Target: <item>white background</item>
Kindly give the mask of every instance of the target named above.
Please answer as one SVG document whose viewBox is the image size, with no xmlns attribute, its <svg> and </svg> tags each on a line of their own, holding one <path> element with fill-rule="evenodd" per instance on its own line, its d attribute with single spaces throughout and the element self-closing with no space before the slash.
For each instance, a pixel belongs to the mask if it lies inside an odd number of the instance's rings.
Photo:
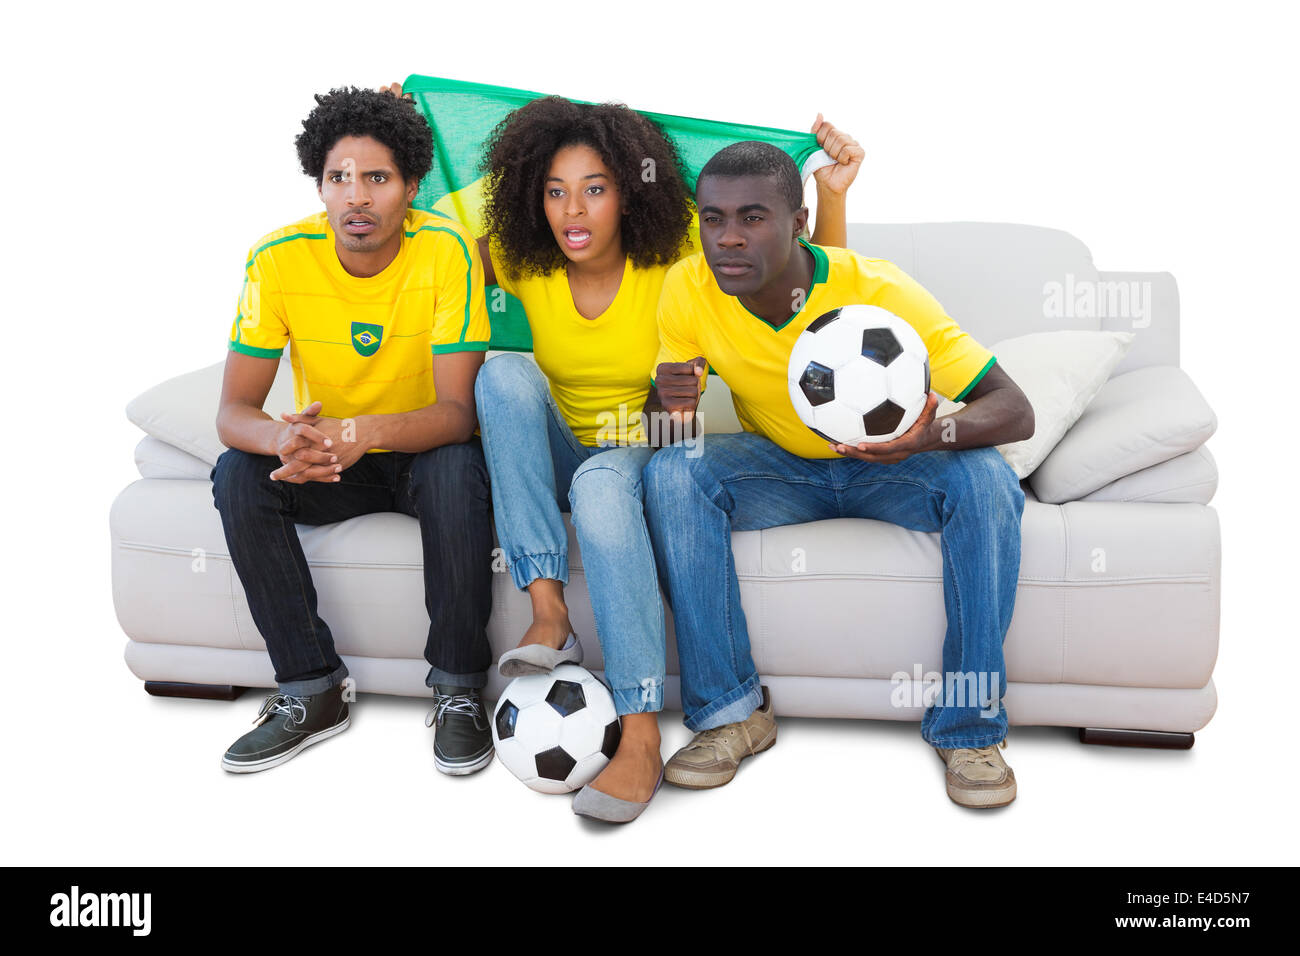
<svg viewBox="0 0 1300 956">
<path fill-rule="evenodd" d="M 184 6 L 24 4 L 5 13 L 3 185 L 3 414 L 5 778 L 0 819 L 5 862 L 64 864 L 276 862 L 700 863 L 851 862 L 895 864 L 1296 862 L 1294 494 L 1297 206 L 1295 25 L 1280 4 L 701 4 L 352 3 L 206 3 L 198 13 Z M 533 89 L 659 111 L 803 129 L 819 109 L 863 142 L 869 158 L 849 201 L 854 222 L 1005 221 L 1060 227 L 1085 241 L 1101 269 L 1171 270 L 1182 296 L 1182 364 L 1216 411 L 1223 554 L 1219 711 L 1188 753 L 1081 746 L 1068 729 L 1012 729 L 1005 755 L 1019 777 L 1019 798 L 1008 810 L 985 814 L 959 809 L 944 795 L 942 766 L 911 723 L 782 720 L 779 746 L 744 765 L 732 785 L 702 794 L 666 787 L 641 819 L 625 829 L 593 829 L 570 814 L 567 800 L 528 792 L 498 764 L 466 780 L 435 773 L 421 700 L 361 697 L 350 732 L 267 774 L 233 777 L 217 767 L 225 746 L 251 726 L 260 694 L 229 703 L 149 699 L 127 668 L 110 594 L 108 512 L 113 496 L 136 476 L 125 403 L 158 381 L 220 360 L 248 246 L 260 235 L 319 208 L 313 184 L 298 172 L 292 141 L 317 92 L 343 84 L 375 86 L 415 72 Z M 665 756 L 687 739 L 679 713 L 664 714 Z"/>
</svg>

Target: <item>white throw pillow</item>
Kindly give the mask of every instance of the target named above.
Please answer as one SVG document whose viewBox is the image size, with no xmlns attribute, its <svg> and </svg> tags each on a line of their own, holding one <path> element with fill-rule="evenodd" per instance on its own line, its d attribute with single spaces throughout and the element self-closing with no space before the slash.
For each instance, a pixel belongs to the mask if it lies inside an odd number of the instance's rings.
<svg viewBox="0 0 1300 956">
<path fill-rule="evenodd" d="M 1136 334 L 1129 332 L 1063 330 L 1030 334 L 1003 340 L 990 347 L 998 363 L 1024 392 L 1035 411 L 1035 434 L 1028 440 L 996 446 L 1020 479 L 1027 478 L 1052 451 L 1082 414 L 1132 344 Z M 964 407 L 964 403 L 942 401 L 936 414 L 941 417 Z"/>
<path fill-rule="evenodd" d="M 1078 500 L 1125 477 L 1134 476 L 1186 455 L 1202 446 L 1217 430 L 1217 417 L 1188 375 L 1177 366 L 1149 366 L 1108 379 L 1084 413 L 1033 474 L 1031 484 L 1040 502 L 1055 503 Z M 1217 469 L 1210 460 L 1208 471 L 1217 478 Z M 1163 490 L 1141 483 L 1145 491 Z M 1151 500 L 1172 500 L 1162 497 Z"/>
<path fill-rule="evenodd" d="M 217 435 L 216 420 L 224 371 L 224 361 L 165 381 L 136 397 L 126 406 L 127 418 L 149 435 L 212 466 L 225 449 Z M 281 412 L 295 410 L 293 400 L 292 369 L 286 355 L 282 361 L 263 409 L 277 421 Z"/>
</svg>

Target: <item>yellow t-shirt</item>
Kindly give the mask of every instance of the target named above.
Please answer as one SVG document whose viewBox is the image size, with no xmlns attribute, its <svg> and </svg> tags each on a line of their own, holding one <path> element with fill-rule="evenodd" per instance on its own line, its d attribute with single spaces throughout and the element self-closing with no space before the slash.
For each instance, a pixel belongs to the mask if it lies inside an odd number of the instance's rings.
<svg viewBox="0 0 1300 956">
<path fill-rule="evenodd" d="M 534 358 L 549 382 L 551 392 L 564 419 L 580 443 L 589 447 L 605 444 L 645 444 L 646 438 L 640 418 L 651 382 L 648 370 L 660 346 L 655 317 L 663 280 L 671 266 L 639 268 L 626 258 L 622 280 L 612 304 L 593 320 L 581 316 L 574 304 L 565 269 L 558 268 L 546 276 L 529 276 L 509 280 L 496 243 L 488 246 L 499 286 L 522 302 L 531 330 Z M 683 255 L 694 252 L 697 233 L 694 228 Z"/>
<path fill-rule="evenodd" d="M 344 270 L 335 251 L 335 235 L 323 211 L 263 237 L 250 251 L 237 316 L 231 327 L 229 349 L 248 355 L 275 358 L 289 343 L 297 410 L 321 400 L 323 415 L 338 418 L 412 411 L 436 402 L 431 356 L 449 352 L 486 350 L 491 333 L 484 297 L 483 269 L 474 237 L 457 222 L 408 208 L 399 254 L 378 276 L 355 278 Z"/>
<path fill-rule="evenodd" d="M 960 328 L 921 285 L 889 261 L 865 257 L 851 250 L 817 246 L 799 239 L 814 257 L 814 281 L 801 309 L 778 328 L 767 323 L 720 289 L 701 252 L 675 264 L 666 276 L 660 299 L 658 321 L 661 346 L 650 373 L 662 362 L 683 362 L 701 354 L 731 389 L 737 417 L 744 430 L 761 434 L 792 454 L 807 458 L 834 458 L 839 456 L 798 417 L 789 398 L 787 379 L 789 357 L 798 336 L 814 319 L 835 308 L 853 303 L 880 306 L 908 322 L 920 335 L 929 353 L 932 389 L 944 397 L 960 402 L 995 362 L 993 354 Z"/>
</svg>

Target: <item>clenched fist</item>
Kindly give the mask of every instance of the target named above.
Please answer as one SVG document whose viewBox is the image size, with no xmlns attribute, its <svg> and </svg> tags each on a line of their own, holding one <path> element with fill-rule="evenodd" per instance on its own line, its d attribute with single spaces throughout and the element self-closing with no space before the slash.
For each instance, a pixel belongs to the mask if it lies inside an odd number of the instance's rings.
<svg viewBox="0 0 1300 956">
<path fill-rule="evenodd" d="M 679 417 L 684 422 L 691 422 L 697 408 L 708 363 L 702 355 L 685 362 L 662 363 L 657 367 L 655 383 L 661 406 L 674 417 Z"/>
</svg>

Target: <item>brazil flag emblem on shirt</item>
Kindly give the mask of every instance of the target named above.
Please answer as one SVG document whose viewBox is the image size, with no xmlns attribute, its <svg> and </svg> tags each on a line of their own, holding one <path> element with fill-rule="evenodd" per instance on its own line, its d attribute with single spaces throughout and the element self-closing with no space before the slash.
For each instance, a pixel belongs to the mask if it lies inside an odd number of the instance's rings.
<svg viewBox="0 0 1300 956">
<path fill-rule="evenodd" d="M 374 354 L 380 346 L 383 332 L 383 327 L 379 325 L 359 322 L 352 322 L 351 327 L 351 336 L 353 347 L 360 355 L 368 357 Z"/>
<path fill-rule="evenodd" d="M 459 221 L 476 236 L 484 235 L 482 212 L 484 185 L 479 168 L 483 145 L 491 130 L 512 111 L 543 95 L 525 90 L 418 75 L 408 76 L 402 85 L 430 124 L 434 139 L 434 167 L 421 182 L 413 207 Z M 741 140 L 757 140 L 772 144 L 791 156 L 805 180 L 815 168 L 834 163 L 818 146 L 814 134 L 641 111 L 657 123 L 674 142 L 681 156 L 688 186 L 693 189 L 699 170 L 717 150 Z M 505 311 L 491 310 L 491 349 L 531 351 L 531 333 L 520 302 L 506 295 Z"/>
</svg>

